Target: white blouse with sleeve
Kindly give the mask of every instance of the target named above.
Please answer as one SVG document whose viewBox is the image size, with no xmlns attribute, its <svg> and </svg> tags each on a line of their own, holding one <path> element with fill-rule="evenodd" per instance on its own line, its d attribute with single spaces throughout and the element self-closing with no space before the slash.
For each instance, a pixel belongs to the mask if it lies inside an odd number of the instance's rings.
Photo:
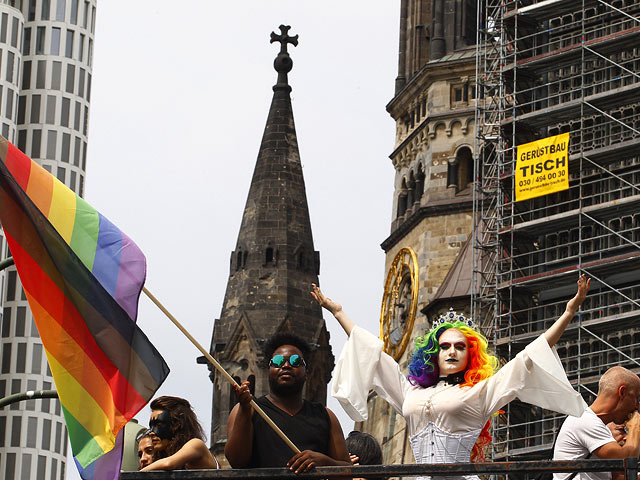
<svg viewBox="0 0 640 480">
<path fill-rule="evenodd" d="M 403 415 L 408 425 L 411 445 L 417 463 L 446 463 L 469 462 L 471 450 L 480 432 L 489 418 L 507 403 L 517 397 L 524 402 L 569 415 L 581 416 L 587 405 L 569 383 L 558 356 L 542 335 L 534 341 L 490 378 L 470 387 L 447 384 L 444 380 L 429 388 L 412 385 L 391 357 L 382 351 L 383 343 L 379 339 L 360 327 L 354 327 L 333 371 L 332 394 L 355 422 L 367 420 L 367 399 L 369 391 L 373 389 Z"/>
</svg>

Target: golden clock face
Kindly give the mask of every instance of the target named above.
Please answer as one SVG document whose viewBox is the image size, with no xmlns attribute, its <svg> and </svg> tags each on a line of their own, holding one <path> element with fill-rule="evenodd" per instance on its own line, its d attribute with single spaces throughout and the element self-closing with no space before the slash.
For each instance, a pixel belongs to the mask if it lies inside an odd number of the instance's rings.
<svg viewBox="0 0 640 480">
<path fill-rule="evenodd" d="M 410 248 L 404 248 L 399 251 L 391 265 L 386 280 L 381 309 L 380 330 L 380 336 L 384 343 L 384 351 L 398 361 L 404 352 L 411 336 L 418 303 L 418 287 L 419 271 L 416 253 Z"/>
</svg>

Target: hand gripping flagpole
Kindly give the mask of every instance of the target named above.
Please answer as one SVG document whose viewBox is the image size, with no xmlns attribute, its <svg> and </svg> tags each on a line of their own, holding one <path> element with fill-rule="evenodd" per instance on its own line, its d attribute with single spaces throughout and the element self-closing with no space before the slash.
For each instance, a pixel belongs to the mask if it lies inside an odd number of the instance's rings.
<svg viewBox="0 0 640 480">
<path fill-rule="evenodd" d="M 195 346 L 207 359 L 232 385 L 239 386 L 233 377 L 221 366 L 217 360 L 211 356 L 209 352 L 204 349 L 199 343 L 158 300 L 144 285 L 142 290 L 147 296 L 174 324 Z M 286 435 L 268 416 L 257 404 L 252 397 L 250 404 L 253 408 L 282 439 L 296 454 L 301 452 L 296 446 Z"/>
</svg>

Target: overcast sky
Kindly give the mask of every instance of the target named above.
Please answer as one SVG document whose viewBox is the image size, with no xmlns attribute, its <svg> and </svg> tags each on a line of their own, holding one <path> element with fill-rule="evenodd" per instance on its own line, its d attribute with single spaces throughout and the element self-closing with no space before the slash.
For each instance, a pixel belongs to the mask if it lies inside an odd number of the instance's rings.
<svg viewBox="0 0 640 480">
<path fill-rule="evenodd" d="M 133 239 L 148 257 L 147 287 L 207 349 L 210 342 L 214 319 L 219 317 L 229 272 L 229 261 L 236 239 L 276 79 L 272 64 L 280 44 L 269 45 L 269 34 L 281 24 L 291 25 L 290 35 L 300 34 L 298 48 L 289 47 L 294 65 L 289 80 L 315 244 L 321 259 L 320 283 L 329 295 L 343 303 L 346 311 L 356 322 L 377 333 L 384 274 L 384 254 L 378 245 L 389 235 L 394 171 L 388 156 L 393 148 L 395 126 L 384 107 L 392 97 L 397 67 L 399 2 L 362 0 L 248 0 L 225 2 L 205 0 L 105 0 L 98 3 L 85 198 Z M 193 404 L 206 432 L 210 429 L 212 388 L 206 367 L 195 363 L 198 352 L 143 294 L 140 303 L 139 324 L 167 361 L 172 371 L 158 394 L 184 396 Z M 336 357 L 346 337 L 333 318 L 325 315 Z M 331 398 L 328 406 L 337 413 L 347 434 L 354 425 Z M 68 464 L 69 478 L 78 478 L 72 463 Z M 146 408 L 138 418 L 146 424 L 149 412 Z"/>
</svg>

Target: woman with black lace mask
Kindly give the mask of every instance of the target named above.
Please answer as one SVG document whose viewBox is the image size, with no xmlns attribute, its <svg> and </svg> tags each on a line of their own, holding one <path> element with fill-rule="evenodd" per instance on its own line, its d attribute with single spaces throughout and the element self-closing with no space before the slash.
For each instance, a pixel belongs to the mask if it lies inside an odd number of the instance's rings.
<svg viewBox="0 0 640 480">
<path fill-rule="evenodd" d="M 178 397 L 162 396 L 152 401 L 150 405 L 152 411 L 149 424 L 152 435 L 153 446 L 154 450 L 153 462 L 141 471 L 162 470 L 205 469 L 214 469 L 219 468 L 219 464 L 204 442 L 205 438 L 204 432 L 191 406 L 187 400 Z"/>
</svg>

